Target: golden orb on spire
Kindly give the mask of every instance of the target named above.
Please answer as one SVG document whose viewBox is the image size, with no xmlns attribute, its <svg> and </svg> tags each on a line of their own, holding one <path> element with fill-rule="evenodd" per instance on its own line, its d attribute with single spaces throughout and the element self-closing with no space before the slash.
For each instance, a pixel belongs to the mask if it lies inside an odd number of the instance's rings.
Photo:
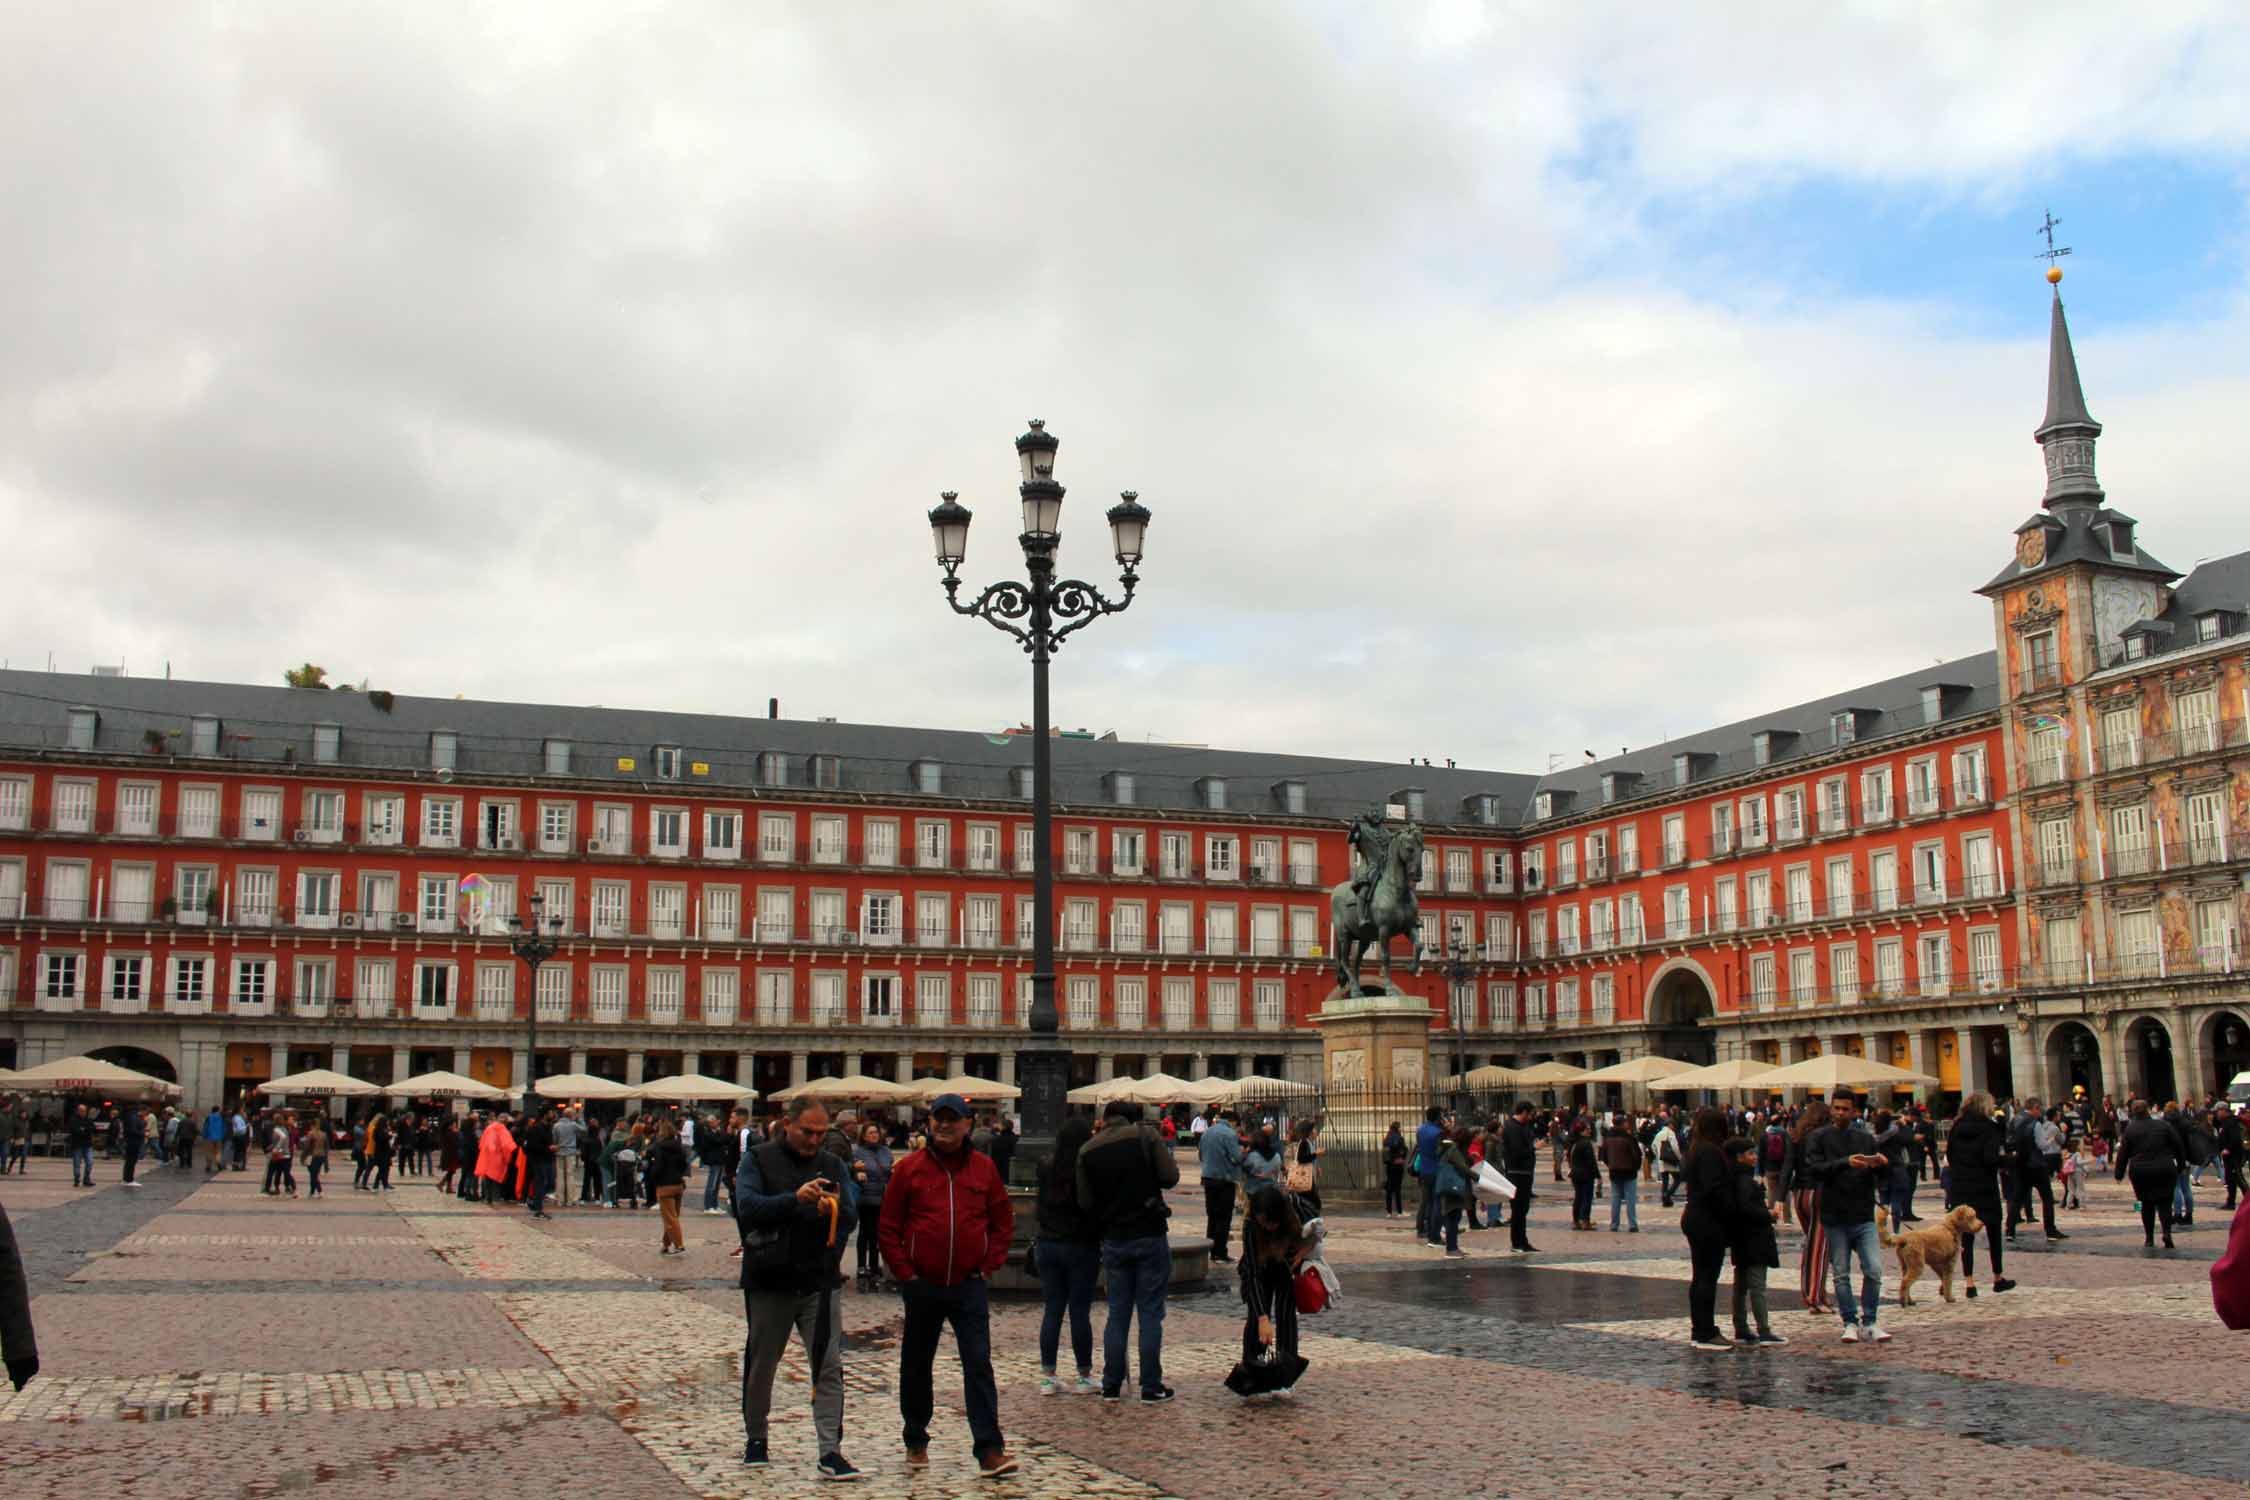
<svg viewBox="0 0 2250 1500">
<path fill-rule="evenodd" d="M 2045 274 L 2049 284 L 2059 284 L 2063 277 L 2063 272 L 2059 265 L 2050 265 Z"/>
</svg>

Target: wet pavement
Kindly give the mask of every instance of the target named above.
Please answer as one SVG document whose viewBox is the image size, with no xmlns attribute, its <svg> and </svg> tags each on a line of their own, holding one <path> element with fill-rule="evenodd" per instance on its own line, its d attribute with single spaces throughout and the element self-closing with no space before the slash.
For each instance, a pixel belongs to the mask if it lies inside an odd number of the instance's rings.
<svg viewBox="0 0 2250 1500">
<path fill-rule="evenodd" d="M 1170 1304 L 1165 1377 L 1181 1394 L 1161 1411 L 1037 1393 L 1036 1306 L 997 1304 L 993 1338 L 1004 1425 L 1024 1471 L 995 1485 L 975 1477 L 949 1345 L 940 1354 L 931 1467 L 910 1472 L 897 1449 L 897 1300 L 846 1293 L 847 1444 L 873 1495 L 1152 1496 L 1237 1500 L 1246 1486 L 1312 1500 L 1401 1494 L 1538 1495 L 1603 1488 L 1640 1497 L 1864 1495 L 2063 1485 L 2091 1494 L 2250 1495 L 2250 1384 L 2239 1377 L 2246 1346 L 2212 1319 L 2206 1274 L 2227 1227 L 2212 1193 L 2178 1252 L 2145 1256 L 2121 1188 L 2067 1218 L 2068 1242 L 2029 1235 L 2007 1252 L 2018 1290 L 1945 1305 L 1925 1280 L 1914 1308 L 1883 1307 L 1891 1344 L 1842 1345 L 1835 1318 L 1799 1310 L 1796 1233 L 1786 1229 L 1770 1298 L 1786 1347 L 1705 1354 L 1686 1345 L 1687 1268 L 1675 1212 L 1644 1206 L 1640 1235 L 1569 1231 L 1544 1189 L 1531 1219 L 1540 1255 L 1510 1256 L 1495 1231 L 1465 1235 L 1461 1261 L 1416 1245 L 1404 1222 L 1335 1206 L 1330 1247 L 1345 1296 L 1303 1327 L 1310 1372 L 1290 1399 L 1245 1405 L 1220 1385 L 1238 1355 L 1242 1313 L 1229 1276 Z M 147 1188 L 71 1190 L 59 1161 L 0 1183 L 31 1269 L 45 1374 L 0 1404 L 10 1500 L 135 1488 L 144 1493 L 413 1497 L 477 1489 L 604 1489 L 612 1498 L 810 1494 L 812 1445 L 801 1351 L 786 1359 L 774 1409 L 774 1467 L 741 1468 L 738 1352 L 743 1333 L 729 1219 L 686 1215 L 689 1256 L 659 1259 L 655 1214 L 577 1209 L 546 1223 L 444 1197 L 412 1178 L 387 1195 L 353 1193 L 347 1179 L 321 1202 L 261 1198 L 256 1174 L 151 1173 Z M 1177 1196 L 1175 1229 L 1201 1220 L 1193 1181 Z"/>
</svg>

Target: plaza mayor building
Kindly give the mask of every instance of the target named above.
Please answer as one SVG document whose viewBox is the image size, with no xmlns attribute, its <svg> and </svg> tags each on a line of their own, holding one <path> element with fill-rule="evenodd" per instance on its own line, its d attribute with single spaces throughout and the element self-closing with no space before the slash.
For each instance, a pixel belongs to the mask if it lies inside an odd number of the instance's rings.
<svg viewBox="0 0 2250 1500">
<path fill-rule="evenodd" d="M 1839 1049 L 1896 1062 L 1943 1080 L 1933 1092 L 2202 1094 L 2250 1065 L 2241 940 L 2250 839 L 2250 553 L 2177 572 L 2156 559 L 2096 479 L 2096 439 L 2058 296 L 2042 424 L 2045 494 L 1995 561 L 1992 649 L 1548 776 L 1063 737 L 1054 740 L 1057 1000 L 1080 1084 L 1121 1073 L 1319 1076 L 1313 1013 L 1334 985 L 1326 891 L 1350 873 L 1347 820 L 1372 809 L 1422 825 L 1423 968 L 1399 981 L 1433 1001 L 1437 1065 L 1748 1057 L 1785 1062 Z M 514 1089 L 528 1076 L 582 1071 L 633 1083 L 693 1070 L 771 1090 L 849 1071 L 903 1079 L 959 1070 L 1010 1080 L 1031 991 L 1031 744 L 1010 735 L 10 670 L 0 684 L 0 1067 L 91 1051 L 178 1080 L 199 1109 L 284 1072 L 327 1066 L 378 1082 L 446 1068 Z M 558 933 L 559 949 L 534 969 L 513 954 L 512 919 Z"/>
</svg>

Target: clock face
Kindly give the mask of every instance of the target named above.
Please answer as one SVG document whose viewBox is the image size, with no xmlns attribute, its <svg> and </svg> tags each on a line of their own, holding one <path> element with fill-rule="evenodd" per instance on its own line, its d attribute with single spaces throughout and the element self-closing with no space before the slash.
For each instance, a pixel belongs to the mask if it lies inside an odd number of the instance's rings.
<svg viewBox="0 0 2250 1500">
<path fill-rule="evenodd" d="M 2019 565 L 2026 570 L 2038 567 L 2046 560 L 2046 536 L 2043 528 L 2035 528 L 2020 535 L 2017 551 Z"/>
</svg>

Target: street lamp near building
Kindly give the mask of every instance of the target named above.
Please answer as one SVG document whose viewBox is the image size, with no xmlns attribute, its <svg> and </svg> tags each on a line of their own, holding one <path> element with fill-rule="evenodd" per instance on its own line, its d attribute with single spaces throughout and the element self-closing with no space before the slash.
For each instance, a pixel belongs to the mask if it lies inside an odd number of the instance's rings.
<svg viewBox="0 0 2250 1500">
<path fill-rule="evenodd" d="M 959 598 L 971 513 L 951 490 L 927 514 L 949 604 L 957 614 L 979 618 L 1014 638 L 1032 661 L 1032 768 L 1034 897 L 1032 999 L 1027 1043 L 1017 1053 L 1025 1138 L 1015 1157 L 1022 1179 L 1052 1143 L 1064 1113 L 1071 1053 L 1060 1036 L 1055 990 L 1049 661 L 1064 639 L 1100 616 L 1122 612 L 1132 603 L 1150 513 L 1130 490 L 1107 513 L 1113 552 L 1120 569 L 1121 597 L 1113 601 L 1089 583 L 1054 576 L 1065 488 L 1053 478 L 1058 441 L 1036 418 L 1016 443 L 1020 466 L 1021 544 L 1027 580 L 1006 579 L 986 587 L 968 604 Z"/>
<path fill-rule="evenodd" d="M 522 1082 L 523 1111 L 528 1115 L 536 1106 L 533 1085 L 536 1081 L 538 978 L 540 966 L 559 951 L 562 945 L 561 916 L 545 917 L 543 896 L 535 892 L 528 897 L 532 915 L 529 925 L 520 917 L 511 915 L 508 920 L 510 947 L 515 956 L 526 964 L 529 975 L 526 1011 L 527 1027 L 526 1075 Z"/>
<path fill-rule="evenodd" d="M 1455 1085 L 1457 1092 L 1462 1086 L 1458 1081 L 1465 1071 L 1463 1064 L 1466 1022 L 1475 1009 L 1473 984 L 1477 973 L 1475 962 L 1477 951 L 1474 944 L 1457 935 L 1448 945 L 1444 971 L 1448 984 L 1449 1001 L 1448 1018 L 1452 1033 Z"/>
</svg>

